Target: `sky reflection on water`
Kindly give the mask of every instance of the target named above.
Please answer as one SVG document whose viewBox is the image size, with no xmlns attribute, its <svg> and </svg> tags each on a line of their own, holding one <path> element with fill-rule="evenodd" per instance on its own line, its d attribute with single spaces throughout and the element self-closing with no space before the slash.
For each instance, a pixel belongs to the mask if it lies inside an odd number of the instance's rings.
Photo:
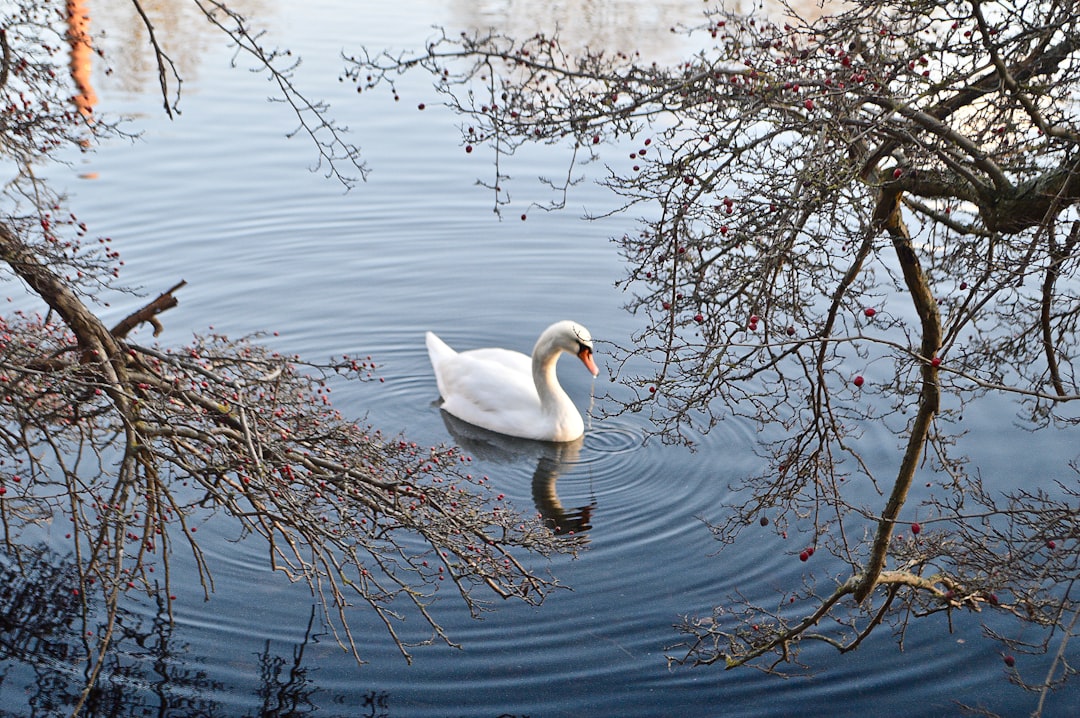
<svg viewBox="0 0 1080 718">
<path fill-rule="evenodd" d="M 282 106 L 265 103 L 266 82 L 230 65 L 231 53 L 179 2 L 155 19 L 185 78 L 181 117 L 164 119 L 155 76 L 128 2 L 112 0 L 95 7 L 90 32 L 107 28 L 111 74 L 96 76 L 99 112 L 135 112 L 142 136 L 132 144 L 116 141 L 54 173 L 71 188 L 72 203 L 94 231 L 112 236 L 125 261 L 124 280 L 152 294 L 186 278 L 178 308 L 164 317 L 166 343 L 212 326 L 227 333 L 279 332 L 266 341 L 317 358 L 356 351 L 377 357 L 385 383 L 336 388 L 335 403 L 344 411 L 427 443 L 460 440 L 433 403 L 437 396 L 423 347 L 423 330 L 435 329 L 456 347 L 500 345 L 527 350 L 542 326 L 570 316 L 593 329 L 598 338 L 625 344 L 636 327 L 613 283 L 623 272 L 608 238 L 632 225 L 629 217 L 584 223 L 581 214 L 611 205 L 601 188 L 583 184 L 566 212 L 498 221 L 489 196 L 471 183 L 488 171 L 485 157 L 463 155 L 452 116 L 434 106 L 417 113 L 417 101 L 436 101 L 427 83 L 415 78 L 402 84 L 403 101 L 357 99 L 339 80 L 341 52 L 357 47 L 417 47 L 437 24 L 452 28 L 490 22 L 519 35 L 554 20 L 581 46 L 629 44 L 665 60 L 680 53 L 666 18 L 698 12 L 697 0 L 654 3 L 397 2 L 236 3 L 306 59 L 297 78 L 331 99 L 337 116 L 353 127 L 373 174 L 351 193 L 308 169 L 314 153 L 304 138 L 284 139 L 293 124 Z M 559 592 L 539 609 L 506 604 L 478 623 L 450 600 L 438 612 L 460 649 L 417 648 L 415 665 L 407 667 L 376 623 L 358 610 L 354 618 L 369 664 L 358 668 L 311 617 L 311 594 L 264 569 L 265 546 L 235 539 L 224 516 L 202 532 L 218 584 L 211 602 L 180 601 L 175 631 L 159 625 L 155 605 L 133 605 L 130 619 L 134 644 L 156 635 L 167 655 L 127 648 L 104 686 L 134 705 L 200 706 L 219 715 L 265 715 L 268 690 L 282 687 L 289 664 L 298 669 L 289 688 L 299 714 L 416 716 L 575 715 L 950 715 L 956 698 L 1012 713 L 1030 710 L 1031 701 L 1007 684 L 998 654 L 974 621 L 959 617 L 951 636 L 938 618 L 913 632 L 901 653 L 885 631 L 852 656 L 812 647 L 803 655 L 820 673 L 783 682 L 749 670 L 725 672 L 716 667 L 668 670 L 663 649 L 678 640 L 671 626 L 686 614 L 703 614 L 734 590 L 767 605 L 804 580 L 796 546 L 763 529 L 720 555 L 701 518 L 717 518 L 732 482 L 756 468 L 753 426 L 726 421 L 693 453 L 652 443 L 642 446 L 645 418 L 629 415 L 596 423 L 574 457 L 552 457 L 512 443 L 489 456 L 476 446 L 475 463 L 516 504 L 575 527 L 587 547 L 576 560 L 557 558 L 549 568 L 573 591 Z M 565 159 L 536 149 L 514 159 L 522 207 L 544 190 L 530 181 Z M 18 653 L 0 690 L 0 706 L 15 706 L 18 692 L 39 679 L 27 655 Z M 563 372 L 562 382 L 580 407 L 607 391 L 603 356 L 597 387 L 579 372 Z M 867 443 L 882 446 L 882 461 L 896 441 L 884 427 L 867 427 Z M 976 420 L 978 451 L 1000 447 L 1000 436 Z M 105 315 L 120 316 L 142 300 L 113 297 Z M 1030 470 L 1060 476 L 1059 462 L 1033 456 Z"/>
</svg>

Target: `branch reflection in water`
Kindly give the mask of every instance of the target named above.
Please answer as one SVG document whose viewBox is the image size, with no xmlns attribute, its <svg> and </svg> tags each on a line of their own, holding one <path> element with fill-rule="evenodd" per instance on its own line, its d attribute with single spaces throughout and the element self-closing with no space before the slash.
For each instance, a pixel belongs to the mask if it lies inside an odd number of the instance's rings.
<svg viewBox="0 0 1080 718">
<path fill-rule="evenodd" d="M 532 496 L 536 509 L 545 522 L 557 535 L 577 537 L 581 545 L 587 543 L 586 532 L 592 528 L 591 520 L 596 504 L 595 499 L 585 505 L 568 509 L 563 506 L 557 494 L 556 485 L 558 478 L 570 467 L 577 463 L 585 437 L 568 442 L 543 442 L 507 436 L 481 428 L 463 421 L 440 409 L 440 414 L 454 442 L 468 454 L 487 462 L 501 464 L 524 464 L 534 460 L 536 464 L 532 481 Z"/>
<path fill-rule="evenodd" d="M 348 713 L 327 713 L 325 705 L 346 706 L 351 702 L 316 685 L 313 667 L 305 659 L 305 649 L 320 641 L 314 604 L 302 640 L 278 652 L 267 639 L 243 674 L 250 680 L 244 685 L 231 685 L 211 677 L 201 658 L 190 655 L 190 646 L 177 640 L 166 604 L 160 598 L 139 612 L 121 610 L 104 667 L 80 714 L 88 718 L 148 714 L 217 715 L 227 713 L 237 694 L 249 693 L 257 697 L 259 716 L 347 715 L 388 716 L 389 693 L 369 690 L 357 698 L 363 705 L 352 705 Z M 86 682 L 86 617 L 98 609 L 71 589 L 78 571 L 71 559 L 42 545 L 18 547 L 17 553 L 0 550 L 0 678 L 0 716 L 33 715 L 66 715 L 77 702 Z M 233 659 L 240 666 L 249 654 L 240 651 Z"/>
</svg>

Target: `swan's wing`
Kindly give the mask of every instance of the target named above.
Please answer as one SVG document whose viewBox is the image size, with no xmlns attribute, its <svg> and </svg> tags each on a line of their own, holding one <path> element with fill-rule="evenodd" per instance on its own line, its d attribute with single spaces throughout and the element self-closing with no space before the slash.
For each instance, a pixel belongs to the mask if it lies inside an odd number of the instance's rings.
<svg viewBox="0 0 1080 718">
<path fill-rule="evenodd" d="M 480 349 L 442 357 L 436 369 L 437 380 L 444 402 L 442 408 L 449 413 L 469 423 L 504 433 L 518 433 L 533 430 L 540 407 L 540 403 L 531 374 L 531 358 L 520 353 L 502 349 Z"/>
<path fill-rule="evenodd" d="M 430 362 L 434 371 L 440 392 L 444 399 L 451 395 L 463 393 L 478 396 L 492 393 L 492 388 L 506 384 L 531 396 L 537 395 L 531 374 L 532 358 L 519 352 L 498 348 L 484 348 L 458 353 L 432 332 L 427 331 L 425 337 Z"/>
<path fill-rule="evenodd" d="M 502 349 L 483 349 L 464 352 L 442 359 L 436 370 L 437 378 L 443 398 L 448 402 L 460 398 L 467 400 L 483 411 L 511 410 L 517 407 L 528 407 L 534 410 L 539 406 L 539 400 L 531 374 L 531 362 L 528 356 Z"/>
<path fill-rule="evenodd" d="M 499 348 L 483 348 L 464 352 L 458 355 L 468 357 L 470 361 L 482 362 L 503 368 L 519 375 L 526 380 L 529 386 L 534 386 L 532 378 L 532 361 L 531 357 L 520 352 Z"/>
</svg>

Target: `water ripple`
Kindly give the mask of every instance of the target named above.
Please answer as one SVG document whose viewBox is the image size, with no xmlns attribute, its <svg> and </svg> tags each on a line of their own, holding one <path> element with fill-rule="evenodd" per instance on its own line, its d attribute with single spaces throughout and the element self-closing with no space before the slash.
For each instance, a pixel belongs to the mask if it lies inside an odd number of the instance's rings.
<svg viewBox="0 0 1080 718">
<path fill-rule="evenodd" d="M 602 454 L 617 454 L 641 450 L 645 435 L 638 429 L 631 426 L 618 424 L 612 420 L 607 420 L 594 426 L 585 436 L 585 448 L 591 452 L 596 452 L 598 456 Z"/>
</svg>

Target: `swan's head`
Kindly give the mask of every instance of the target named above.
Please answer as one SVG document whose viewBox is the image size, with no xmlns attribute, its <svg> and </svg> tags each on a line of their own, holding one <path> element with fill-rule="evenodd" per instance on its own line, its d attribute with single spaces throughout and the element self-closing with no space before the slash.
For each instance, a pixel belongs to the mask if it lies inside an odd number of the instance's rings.
<svg viewBox="0 0 1080 718">
<path fill-rule="evenodd" d="M 593 345 L 591 335 L 585 327 L 573 321 L 565 320 L 552 325 L 542 334 L 538 344 L 538 348 L 542 343 L 546 343 L 557 351 L 565 351 L 577 356 L 593 376 L 597 376 L 599 372 L 593 357 Z"/>
</svg>

